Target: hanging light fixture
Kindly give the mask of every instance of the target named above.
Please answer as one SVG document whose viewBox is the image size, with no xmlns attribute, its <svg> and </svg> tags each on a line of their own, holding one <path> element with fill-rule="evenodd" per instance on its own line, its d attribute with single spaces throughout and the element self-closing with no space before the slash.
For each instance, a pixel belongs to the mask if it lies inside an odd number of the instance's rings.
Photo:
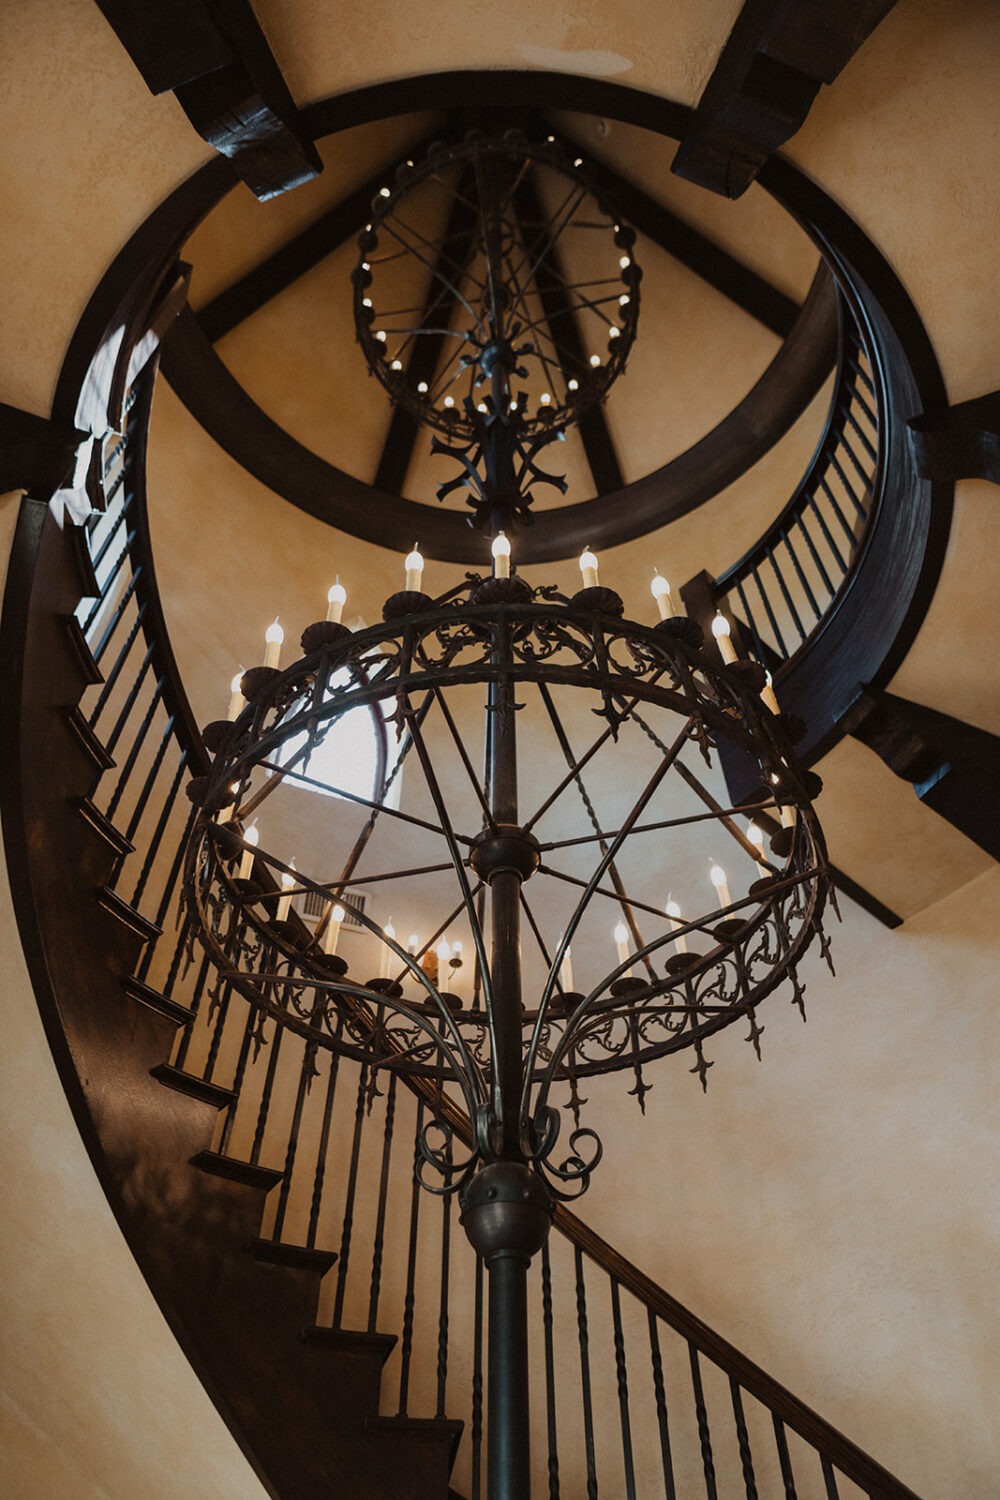
<svg viewBox="0 0 1000 1500">
<path fill-rule="evenodd" d="M 301 658 L 282 670 L 269 636 L 270 661 L 242 675 L 244 711 L 205 730 L 215 764 L 190 792 L 203 811 L 188 847 L 184 890 L 200 938 L 223 973 L 264 1015 L 323 1046 L 407 1077 L 439 1107 L 422 1139 L 426 1186 L 461 1193 L 463 1224 L 490 1272 L 489 1500 L 523 1500 L 528 1493 L 526 1268 L 547 1234 L 554 1200 L 583 1192 L 602 1152 L 597 1129 L 581 1122 L 581 1079 L 623 1071 L 643 1106 L 650 1069 L 668 1054 L 687 1052 L 704 1086 L 708 1038 L 739 1021 L 760 1055 L 759 1004 L 782 985 L 802 1005 L 797 963 L 814 938 L 828 951 L 821 918 L 830 888 L 823 839 L 810 802 L 819 782 L 796 766 L 784 719 L 760 698 L 766 674 L 755 664 L 705 649 L 699 627 L 674 609 L 665 580 L 654 580 L 655 621 L 631 620 L 589 548 L 580 560 L 580 587 L 530 586 L 516 571 L 516 536 L 538 483 L 559 483 L 536 460 L 620 375 L 635 334 L 640 279 L 631 235 L 552 142 L 532 147 L 515 133 L 439 148 L 375 202 L 355 277 L 357 332 L 371 366 L 396 402 L 439 432 L 434 448 L 459 460 L 459 478 L 441 489 L 464 488 L 491 567 L 431 593 L 418 547 L 405 558 L 404 587 L 384 602 L 381 623 L 352 633 L 333 610 L 303 633 Z M 477 185 L 481 271 L 461 293 L 467 323 L 449 327 L 462 353 L 418 380 L 399 352 L 420 338 L 379 318 L 376 276 L 380 243 L 395 236 L 402 200 L 432 174 Z M 583 223 L 605 223 L 611 302 L 588 308 L 577 347 L 546 350 L 507 207 L 528 170 L 560 178 Z M 328 784 L 341 799 L 333 822 L 352 828 L 323 838 L 329 866 L 313 869 L 299 849 L 296 870 L 259 840 L 249 860 L 250 818 L 284 787 L 309 784 L 311 753 L 342 717 L 361 708 L 373 716 L 379 747 L 370 797 Z M 338 943 L 344 890 L 360 880 L 398 890 L 409 879 L 441 894 L 437 925 L 403 946 L 390 922 L 357 912 L 378 977 L 355 975 Z M 722 744 L 756 764 L 760 790 L 751 807 L 729 807 L 716 770 Z M 285 919 L 296 890 L 326 901 L 329 926 L 312 931 Z M 420 792 L 406 806 L 389 807 L 386 790 L 405 763 Z M 405 869 L 393 855 L 393 831 L 426 853 Z M 583 806 L 587 823 L 568 829 L 562 812 L 571 796 Z M 608 794 L 604 811 L 590 776 L 603 763 Z M 766 849 L 761 829 L 770 812 L 775 830 Z M 535 256 L 533 275 L 544 283 L 544 257 Z M 400 747 L 390 769 L 386 732 Z"/>
</svg>

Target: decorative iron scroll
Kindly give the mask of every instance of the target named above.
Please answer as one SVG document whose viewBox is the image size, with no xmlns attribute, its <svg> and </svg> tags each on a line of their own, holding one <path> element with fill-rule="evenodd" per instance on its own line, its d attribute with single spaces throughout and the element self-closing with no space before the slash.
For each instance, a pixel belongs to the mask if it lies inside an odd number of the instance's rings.
<svg viewBox="0 0 1000 1500">
<path fill-rule="evenodd" d="M 193 929 L 224 975 L 258 1010 L 308 1040 L 385 1070 L 415 1075 L 459 1091 L 475 1128 L 474 1161 L 495 1153 L 498 1133 L 494 977 L 485 913 L 491 894 L 476 848 L 491 836 L 490 769 L 477 779 L 458 724 L 473 687 L 492 713 L 538 723 L 544 708 L 567 755 L 545 796 L 532 784 L 533 814 L 513 832 L 532 853 L 522 899 L 534 942 L 536 979 L 521 1016 L 523 1079 L 519 1129 L 525 1154 L 570 1189 L 585 1183 L 600 1144 L 579 1129 L 579 1081 L 596 1074 L 630 1069 L 640 1105 L 648 1088 L 643 1069 L 664 1055 L 691 1048 L 702 1084 L 709 1066 L 703 1045 L 712 1034 L 742 1019 L 758 1056 L 763 1029 L 755 1015 L 762 1000 L 783 983 L 801 1008 L 803 992 L 796 966 L 814 937 L 828 956 L 821 916 L 829 887 L 823 839 L 810 802 L 818 779 L 797 769 L 783 720 L 760 701 L 762 674 L 754 664 L 719 665 L 702 650 L 690 621 L 671 619 L 651 628 L 619 618 L 611 590 L 585 590 L 569 601 L 552 588 L 530 590 L 522 581 L 470 578 L 457 597 L 439 601 L 408 593 L 387 602 L 387 622 L 354 634 L 337 625 L 311 626 L 303 639 L 315 647 L 287 670 L 255 668 L 243 678 L 249 705 L 235 722 L 210 725 L 205 736 L 216 752 L 212 772 L 191 786 L 202 811 L 188 849 L 184 889 Z M 390 807 L 385 756 L 370 799 L 345 793 L 330 815 L 343 818 L 344 799 L 368 813 L 365 828 L 337 872 L 304 873 L 261 846 L 254 853 L 253 879 L 240 879 L 249 820 L 285 784 L 310 784 L 309 759 L 333 725 L 358 707 L 389 720 L 409 776 L 419 776 L 420 816 Z M 456 899 L 434 936 L 413 954 L 364 911 L 356 919 L 379 945 L 385 975 L 361 983 L 339 955 L 324 954 L 324 925 L 275 920 L 279 878 L 332 902 L 360 873 L 375 824 L 408 829 L 440 849 Z M 663 894 L 623 883 L 618 867 L 625 847 L 700 824 L 731 841 L 757 865 L 757 878 L 723 907 L 671 922 L 662 911 Z M 583 780 L 595 748 L 614 744 L 630 776 L 638 745 L 645 747 L 651 772 L 617 827 L 546 844 L 531 831 L 560 797 L 581 795 L 593 823 L 595 807 Z M 564 956 L 598 901 L 610 901 L 628 918 L 633 937 L 629 953 L 584 992 L 565 988 Z M 474 981 L 472 999 L 457 999 L 425 959 L 441 931 L 459 916 L 472 935 Z M 749 807 L 726 808 L 707 786 L 721 738 L 752 758 L 759 770 L 760 794 Z M 476 815 L 471 824 L 435 768 L 431 729 L 461 747 Z M 577 1125 L 564 1166 L 552 1166 L 559 1121 L 549 1096 L 567 1084 Z M 679 778 L 700 811 L 658 819 L 656 799 L 671 778 Z M 736 820 L 756 810 L 785 816 L 766 854 Z M 573 756 L 557 695 L 572 695 L 574 733 L 584 713 L 596 730 L 584 755 Z M 576 904 L 552 934 L 534 892 L 570 889 Z M 591 869 L 586 879 L 558 867 L 566 843 L 589 851 Z M 681 757 L 693 751 L 704 764 L 701 777 Z"/>
</svg>

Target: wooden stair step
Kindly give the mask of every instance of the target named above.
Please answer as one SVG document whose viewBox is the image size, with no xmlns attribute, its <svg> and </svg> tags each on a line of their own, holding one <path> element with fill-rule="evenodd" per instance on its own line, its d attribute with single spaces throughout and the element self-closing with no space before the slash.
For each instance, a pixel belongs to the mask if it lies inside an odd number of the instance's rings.
<svg viewBox="0 0 1000 1500">
<path fill-rule="evenodd" d="M 134 852 L 134 846 L 96 806 L 89 797 L 79 798 L 77 804 L 80 813 L 89 826 L 93 829 L 104 842 L 116 859 L 121 859 Z"/>
<path fill-rule="evenodd" d="M 312 1345 L 334 1349 L 338 1352 L 363 1357 L 378 1356 L 379 1366 L 383 1366 L 397 1343 L 397 1335 L 356 1331 L 317 1325 L 313 1325 L 303 1330 L 302 1339 Z"/>
<path fill-rule="evenodd" d="M 92 557 L 86 525 L 74 523 L 68 523 L 63 531 L 77 572 L 82 596 L 95 600 L 101 592 Z"/>
<path fill-rule="evenodd" d="M 222 1108 L 232 1103 L 234 1096 L 232 1090 L 205 1080 L 196 1075 L 187 1073 L 165 1062 L 150 1069 L 151 1076 L 167 1086 L 179 1092 Z"/>
<path fill-rule="evenodd" d="M 258 1237 L 249 1244 L 250 1253 L 257 1259 L 267 1263 L 317 1271 L 324 1275 L 339 1259 L 337 1252 Z"/>
<path fill-rule="evenodd" d="M 268 1191 L 283 1179 L 283 1172 L 258 1164 L 250 1163 L 227 1155 L 209 1150 L 202 1150 L 190 1158 L 191 1164 L 210 1175 Z M 217 1087 L 202 1080 L 203 1086 L 209 1088 Z"/>
<path fill-rule="evenodd" d="M 133 976 L 125 981 L 124 989 L 128 998 L 154 1011 L 172 1021 L 179 1026 L 186 1025 L 192 1018 L 192 1012 L 188 1007 L 164 995 Z"/>
<path fill-rule="evenodd" d="M 95 686 L 104 683 L 104 677 L 94 658 L 81 626 L 75 615 L 70 614 L 63 617 L 66 634 L 73 651 L 75 665 L 83 675 L 84 686 Z"/>
<path fill-rule="evenodd" d="M 66 719 L 72 732 L 93 764 L 95 773 L 99 777 L 115 767 L 116 762 L 77 705 L 66 711 Z"/>
<path fill-rule="evenodd" d="M 383 1433 L 396 1432 L 435 1442 L 446 1441 L 449 1445 L 449 1469 L 454 1462 L 465 1425 L 463 1421 L 444 1418 L 422 1418 L 406 1416 L 376 1416 L 368 1419 L 366 1425 L 370 1431 Z"/>
<path fill-rule="evenodd" d="M 112 889 L 105 887 L 99 893 L 98 900 L 101 907 L 128 929 L 144 943 L 153 941 L 162 935 L 162 929 L 133 907 Z"/>
</svg>

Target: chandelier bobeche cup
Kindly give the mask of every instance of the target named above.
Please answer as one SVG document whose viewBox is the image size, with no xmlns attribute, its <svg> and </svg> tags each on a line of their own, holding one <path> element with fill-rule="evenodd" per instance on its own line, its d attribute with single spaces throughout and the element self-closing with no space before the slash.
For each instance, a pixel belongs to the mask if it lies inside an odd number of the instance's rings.
<svg viewBox="0 0 1000 1500">
<path fill-rule="evenodd" d="M 602 1151 L 596 1129 L 580 1122 L 586 1078 L 623 1071 L 641 1106 L 660 1058 L 684 1051 L 704 1085 L 711 1035 L 739 1021 L 760 1055 L 759 1005 L 780 987 L 802 1006 L 798 963 L 814 939 L 829 953 L 821 918 L 830 889 L 823 839 L 810 801 L 819 783 L 797 766 L 790 742 L 802 727 L 782 713 L 764 668 L 738 657 L 725 619 L 717 617 L 710 646 L 695 623 L 675 609 L 666 577 L 653 573 L 648 621 L 627 618 L 622 597 L 600 580 L 598 557 L 588 548 L 579 559 L 580 587 L 532 586 L 517 573 L 517 531 L 530 519 L 533 485 L 558 482 L 537 460 L 621 374 L 636 332 L 639 279 L 631 233 L 589 188 L 583 164 L 513 133 L 438 147 L 377 197 L 354 279 L 358 336 L 373 371 L 395 401 L 435 431 L 434 448 L 460 465 L 441 495 L 463 491 L 491 565 L 430 594 L 419 547 L 406 556 L 401 589 L 384 602 L 381 622 L 352 632 L 342 621 L 348 592 L 338 579 L 329 592 L 327 617 L 303 631 L 301 658 L 281 668 L 281 625 L 269 628 L 265 663 L 234 679 L 229 716 L 204 732 L 215 763 L 191 791 L 202 812 L 188 847 L 185 888 L 193 929 L 222 972 L 263 1016 L 319 1046 L 406 1077 L 432 1105 L 422 1147 L 427 1187 L 462 1193 L 463 1223 L 490 1270 L 490 1292 L 508 1344 L 490 1352 L 490 1500 L 523 1500 L 528 1491 L 524 1271 L 547 1231 L 555 1199 L 583 1192 Z M 400 276 L 422 192 L 442 183 L 478 257 L 436 325 L 381 316 L 377 294 L 383 276 Z M 293 783 L 332 792 L 326 868 L 296 868 L 266 848 L 274 797 Z M 408 878 L 440 893 L 440 921 L 406 944 L 388 919 L 349 907 L 350 894 L 391 882 L 395 901 Z M 353 791 L 314 769 L 321 746 L 359 711 L 369 717 L 376 760 L 369 792 Z M 562 205 L 561 229 L 527 244 L 505 210 L 513 202 Z M 720 752 L 752 761 L 760 790 L 748 805 L 730 807 L 718 773 Z M 585 291 L 568 278 L 569 231 L 604 236 L 608 275 L 588 243 Z M 339 950 L 349 908 L 379 972 L 356 976 Z M 547 320 L 572 303 L 582 336 L 561 339 Z M 292 900 L 307 900 L 317 915 L 313 926 L 292 912 Z M 421 341 L 438 337 L 432 368 Z M 686 877 L 696 836 L 698 878 Z"/>
</svg>

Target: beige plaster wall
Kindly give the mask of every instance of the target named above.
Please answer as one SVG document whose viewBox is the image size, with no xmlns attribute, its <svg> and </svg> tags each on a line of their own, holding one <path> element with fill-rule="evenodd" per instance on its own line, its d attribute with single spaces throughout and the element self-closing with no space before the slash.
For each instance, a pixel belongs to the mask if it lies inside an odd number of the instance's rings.
<svg viewBox="0 0 1000 1500">
<path fill-rule="evenodd" d="M 131 1500 L 135 1499 L 264 1500 L 265 1493 L 175 1342 L 114 1221 L 73 1120 L 46 1041 L 21 950 L 12 908 L 5 861 L 0 863 L 0 1003 L 4 1039 L 0 1054 L 0 1131 L 6 1144 L 0 1160 L 0 1492 L 9 1500 Z M 4 574 L 18 498 L 0 500 L 0 568 Z"/>
</svg>

